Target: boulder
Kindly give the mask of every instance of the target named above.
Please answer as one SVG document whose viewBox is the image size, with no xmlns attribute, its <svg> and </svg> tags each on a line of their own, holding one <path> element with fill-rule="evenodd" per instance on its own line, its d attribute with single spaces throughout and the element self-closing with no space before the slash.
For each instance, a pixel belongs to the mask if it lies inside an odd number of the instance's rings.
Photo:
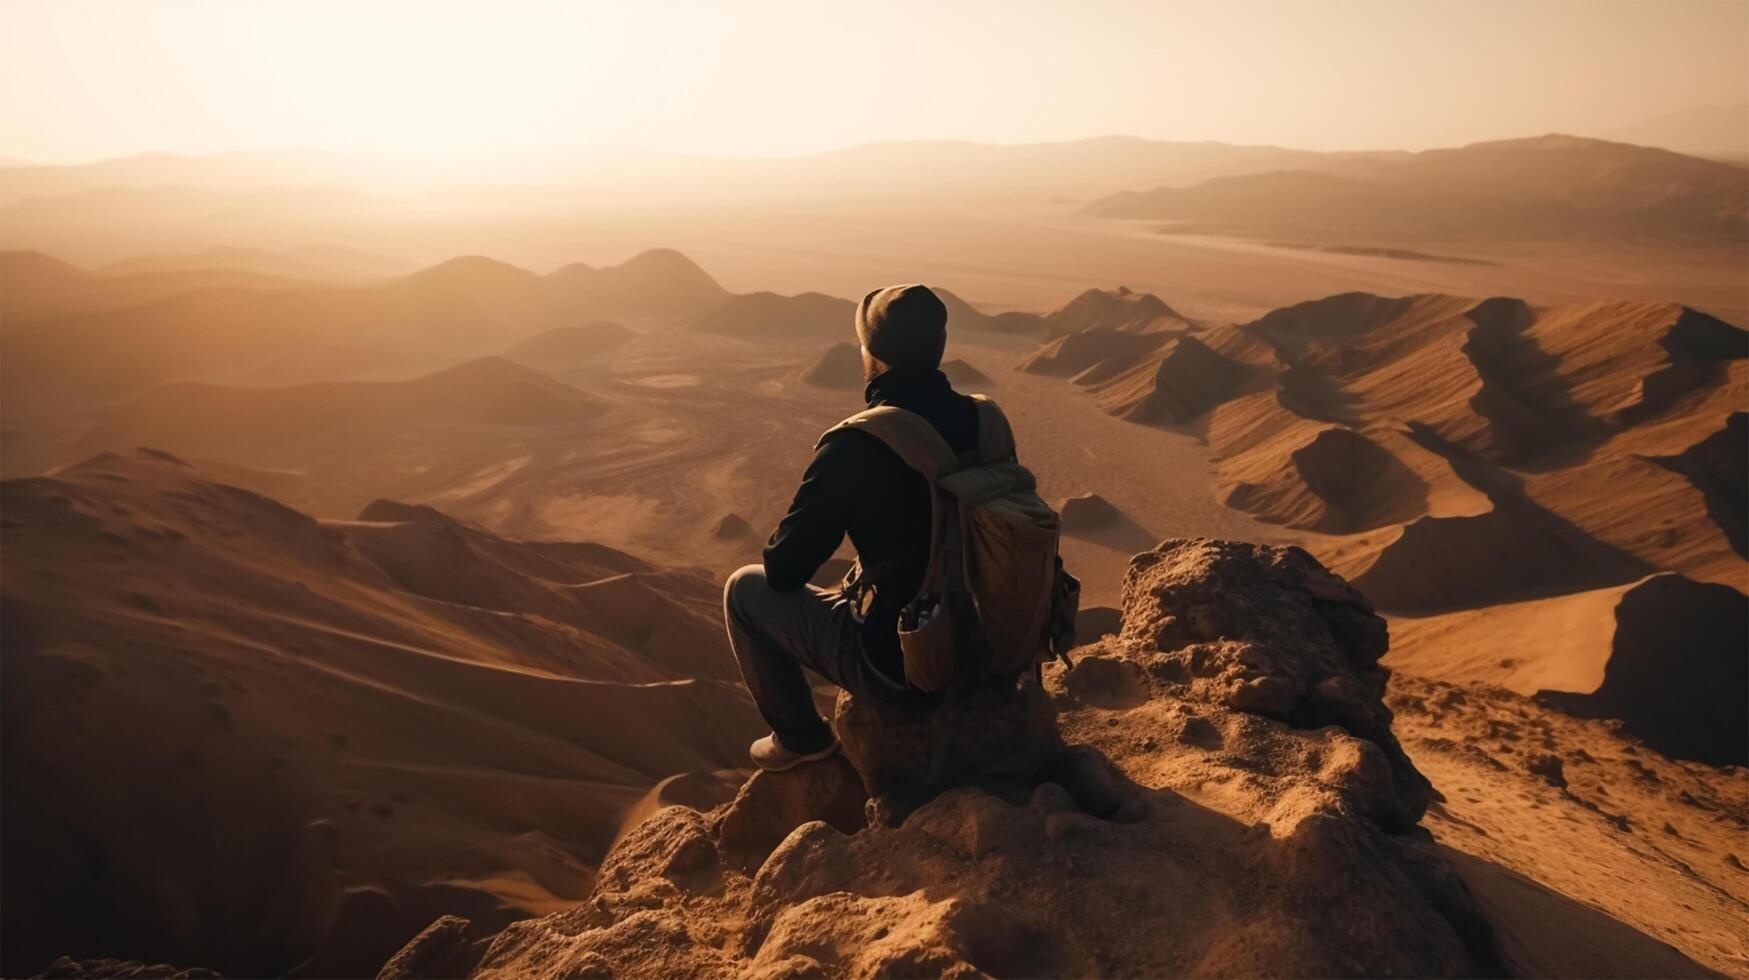
<svg viewBox="0 0 1749 980">
<path fill-rule="evenodd" d="M 983 685 L 950 702 L 909 706 L 899 706 L 840 692 L 832 721 L 848 760 L 858 774 L 872 804 L 871 819 L 894 824 L 924 801 L 952 786 L 978 785 L 994 792 L 1024 798 L 1063 749 L 1053 705 L 1035 680 L 1031 676 Z"/>
<path fill-rule="evenodd" d="M 783 772 L 756 772 L 743 785 L 736 797 L 726 806 L 712 811 L 709 824 L 719 846 L 725 851 L 749 853 L 761 860 L 797 826 L 819 820 L 845 833 L 853 833 L 864 825 L 867 796 L 858 773 L 843 755 L 835 755 L 817 762 L 804 764 Z"/>
<path fill-rule="evenodd" d="M 1387 626 L 1365 597 L 1301 549 L 1206 539 L 1178 539 L 1133 557 L 1124 582 L 1122 632 L 1084 652 L 1082 668 L 1092 667 L 1101 654 L 1111 653 L 1136 664 L 1160 685 L 1159 694 L 1273 719 L 1297 729 L 1317 730 L 1333 726 L 1372 747 L 1359 751 L 1361 768 L 1383 765 L 1385 778 L 1375 794 L 1354 801 L 1389 829 L 1401 830 L 1417 822 L 1433 797 L 1431 785 L 1407 757 L 1391 730 L 1392 714 L 1383 701 L 1389 670 L 1378 663 L 1388 648 Z"/>
<path fill-rule="evenodd" d="M 482 951 L 475 945 L 470 919 L 447 914 L 433 922 L 410 941 L 385 964 L 377 975 L 378 980 L 439 980 L 445 978 L 465 976 Z"/>
</svg>

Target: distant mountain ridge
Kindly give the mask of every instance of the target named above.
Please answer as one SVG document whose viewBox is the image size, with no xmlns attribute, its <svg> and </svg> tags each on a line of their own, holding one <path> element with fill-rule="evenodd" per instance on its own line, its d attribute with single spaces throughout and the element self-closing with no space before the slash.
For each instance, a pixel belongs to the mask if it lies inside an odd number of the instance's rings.
<svg viewBox="0 0 1749 980">
<path fill-rule="evenodd" d="M 384 278 L 409 271 L 408 263 L 400 259 L 348 248 L 312 246 L 279 250 L 228 246 L 220 246 L 189 253 L 139 256 L 104 265 L 97 271 L 110 276 L 137 274 L 228 270 L 300 279 L 352 280 L 370 278 Z"/>
<path fill-rule="evenodd" d="M 1734 242 L 1749 241 L 1749 172 L 1738 166 L 1647 147 L 1553 134 L 1534 138 L 1488 142 L 1385 159 L 1353 160 L 1332 166 L 1220 177 L 1194 186 L 1120 192 L 1092 203 L 1085 211 L 1095 216 L 1172 222 L 1168 229 L 1323 240 L 1359 235 L 1395 238 L 1454 236 L 1667 238 Z"/>
<path fill-rule="evenodd" d="M 33 252 L 0 252 L 0 323 L 0 362 L 10 407 L 43 397 L 70 400 L 121 395 L 155 383 L 203 377 L 210 372 L 267 371 L 278 384 L 352 376 L 412 358 L 478 357 L 547 330 L 602 321 L 649 325 L 688 319 L 721 305 L 730 295 L 691 260 L 673 250 L 651 250 L 611 267 L 568 266 L 546 276 L 483 256 L 461 256 L 396 279 L 350 284 L 283 279 L 225 270 L 106 276 Z"/>
<path fill-rule="evenodd" d="M 1102 188 L 1142 186 L 1161 181 L 1188 183 L 1223 174 L 1305 165 L 1318 159 L 1389 156 L 1386 152 L 1331 153 L 1275 146 L 1203 141 L 1175 141 L 1111 135 L 1084 139 L 1008 144 L 953 140 L 880 141 L 822 152 L 770 158 L 722 158 L 646 152 L 597 152 L 579 166 L 560 162 L 524 175 L 529 182 L 578 186 L 619 186 L 638 181 L 680 192 L 699 190 L 810 193 L 851 188 L 884 192 L 1065 193 L 1064 174 L 1074 174 L 1084 193 Z M 317 154 L 242 154 L 196 155 L 152 154 L 73 165 L 0 165 L 0 206 L 121 187 L 217 188 L 366 185 L 382 179 L 383 167 L 368 160 Z"/>
<path fill-rule="evenodd" d="M 1648 146 L 1655 146 L 1686 154 L 1722 160 L 1741 162 L 1749 161 L 1749 100 L 1730 104 L 1703 106 L 1661 114 L 1599 134 L 1608 139 Z"/>
</svg>

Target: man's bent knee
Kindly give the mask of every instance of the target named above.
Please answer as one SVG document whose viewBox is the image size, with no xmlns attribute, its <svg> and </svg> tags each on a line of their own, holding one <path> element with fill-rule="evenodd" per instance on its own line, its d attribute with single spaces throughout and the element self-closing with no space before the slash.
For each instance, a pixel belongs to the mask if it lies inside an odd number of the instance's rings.
<svg viewBox="0 0 1749 980">
<path fill-rule="evenodd" d="M 723 600 L 726 613 L 743 621 L 748 619 L 747 612 L 752 608 L 758 594 L 770 589 L 763 565 L 751 564 L 742 567 L 731 573 L 725 583 Z"/>
</svg>

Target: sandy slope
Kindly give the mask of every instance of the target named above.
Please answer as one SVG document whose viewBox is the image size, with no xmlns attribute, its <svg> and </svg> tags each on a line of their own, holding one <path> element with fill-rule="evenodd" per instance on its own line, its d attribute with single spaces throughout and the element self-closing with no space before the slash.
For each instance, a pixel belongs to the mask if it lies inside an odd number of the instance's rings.
<svg viewBox="0 0 1749 980">
<path fill-rule="evenodd" d="M 354 522 L 319 522 L 265 498 L 212 480 L 172 457 L 142 453 L 98 458 L 55 476 L 4 483 L 6 890 L 32 901 L 8 905 L 7 972 L 34 968 L 60 951 L 96 948 L 161 959 L 200 959 L 243 975 L 282 971 L 320 950 L 320 974 L 358 970 L 441 908 L 472 907 L 497 920 L 552 908 L 587 891 L 594 864 L 645 789 L 672 773 L 737 766 L 757 725 L 721 638 L 715 582 L 692 574 L 655 571 L 638 559 L 595 545 L 511 542 L 425 509 L 380 502 Z M 362 929 L 330 935 L 336 917 Z"/>
<path fill-rule="evenodd" d="M 1749 772 L 1670 760 L 1598 722 L 1577 720 L 1495 687 L 1434 682 L 1398 673 L 1390 700 L 1405 747 L 1443 795 L 1424 820 L 1445 849 L 1474 858 L 1454 863 L 1496 923 L 1526 949 L 1545 948 L 1551 960 L 1526 962 L 1527 973 L 1583 976 L 1693 975 L 1676 951 L 1725 976 L 1741 976 L 1749 967 L 1743 924 L 1749 913 L 1749 880 L 1743 843 L 1749 838 Z M 1564 972 L 1553 960 L 1566 959 Z"/>
</svg>

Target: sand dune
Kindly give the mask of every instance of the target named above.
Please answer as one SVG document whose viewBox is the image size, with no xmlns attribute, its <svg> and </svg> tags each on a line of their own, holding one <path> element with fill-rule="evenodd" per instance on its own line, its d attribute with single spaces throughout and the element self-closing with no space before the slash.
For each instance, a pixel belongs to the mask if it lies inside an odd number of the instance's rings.
<svg viewBox="0 0 1749 980">
<path fill-rule="evenodd" d="M 1060 515 L 1062 532 L 1066 539 L 1089 542 L 1120 552 L 1131 553 L 1151 548 L 1159 539 L 1106 498 L 1096 493 L 1086 493 L 1061 499 L 1055 506 Z"/>
<path fill-rule="evenodd" d="M 1090 493 L 1063 499 L 1055 504 L 1061 518 L 1063 530 L 1067 533 L 1076 533 L 1111 524 L 1119 519 L 1120 513 L 1111 503 L 1099 495 Z"/>
<path fill-rule="evenodd" d="M 1020 363 L 1019 368 L 1030 373 L 1071 378 L 1098 367 L 1100 377 L 1108 377 L 1134 364 L 1139 356 L 1158 348 L 1164 338 L 1158 335 L 1133 333 L 1104 328 L 1095 328 L 1084 331 L 1068 334 L 1048 342 Z"/>
<path fill-rule="evenodd" d="M 471 908 L 499 921 L 579 898 L 628 807 L 666 775 L 737 765 L 757 722 L 738 684 L 713 679 L 733 671 L 716 618 L 716 583 L 698 576 L 659 572 L 605 548 L 510 542 L 428 510 L 384 503 L 354 523 L 320 523 L 255 494 L 213 482 L 170 456 L 144 452 L 96 459 L 51 477 L 5 482 L 6 884 L 34 902 L 9 909 L 8 957 L 27 963 L 94 943 L 173 961 L 192 952 L 239 975 L 279 973 L 319 950 L 327 973 L 361 973 L 424 923 L 433 908 Z M 364 934 L 329 934 L 330 921 L 371 902 L 382 896 Z M 106 773 L 101 780 L 67 780 L 61 773 Z"/>
<path fill-rule="evenodd" d="M 1615 450 L 1580 460 L 1580 456 L 1649 422 L 1664 428 L 1663 445 L 1677 440 L 1673 412 L 1689 412 L 1704 432 L 1717 432 L 1716 397 L 1748 350 L 1743 332 L 1711 317 L 1668 304 L 1593 303 L 1538 311 L 1517 300 L 1429 296 L 1391 298 L 1350 293 L 1279 310 L 1247 325 L 1211 328 L 1171 338 L 1159 351 L 1137 351 L 1116 332 L 1073 335 L 1044 345 L 1024 363 L 1028 370 L 1071 377 L 1094 390 L 1107 410 L 1130 420 L 1183 425 L 1208 415 L 1203 432 L 1221 464 L 1223 496 L 1229 505 L 1290 526 L 1337 535 L 1386 528 L 1422 518 L 1474 519 L 1503 530 L 1522 522 L 1554 529 L 1548 545 L 1560 555 L 1536 573 L 1537 558 L 1513 572 L 1549 595 L 1565 590 L 1554 570 L 1578 552 L 1608 556 L 1605 585 L 1663 567 L 1712 578 L 1741 571 L 1728 534 L 1710 520 L 1683 521 L 1708 509 L 1707 497 L 1677 471 Z M 1430 524 L 1385 546 L 1405 555 L 1437 524 Z M 1490 518 L 1494 492 L 1530 504 Z M 1473 457 L 1510 467 L 1535 467 L 1528 480 L 1488 469 Z M 1414 586 L 1392 581 L 1389 602 L 1405 602 Z M 1324 553 L 1365 551 L 1363 544 L 1327 547 Z"/>
<path fill-rule="evenodd" d="M 800 378 L 805 383 L 819 387 L 840 389 L 861 388 L 864 384 L 862 360 L 858 347 L 847 342 L 841 342 L 831 346 L 809 367 L 801 373 Z"/>
<path fill-rule="evenodd" d="M 1105 370 L 1103 365 L 1076 379 L 1083 384 L 1091 384 L 1106 410 L 1119 418 L 1144 424 L 1187 425 L 1232 396 L 1248 374 L 1243 366 L 1215 352 L 1194 336 L 1183 335 L 1172 338 L 1156 357 L 1151 357 L 1118 375 L 1094 382 L 1094 378 Z"/>
<path fill-rule="evenodd" d="M 1509 465 L 1556 465 L 1618 430 L 1639 423 L 1670 407 L 1679 396 L 1722 381 L 1721 363 L 1749 356 L 1749 341 L 1743 331 L 1715 319 L 1671 304 L 1597 303 L 1538 311 L 1514 300 L 1496 299 L 1479 303 L 1455 297 L 1421 296 L 1396 300 L 1347 295 L 1301 305 L 1266 316 L 1247 327 L 1270 341 L 1287 367 L 1282 376 L 1283 401 L 1301 415 L 1338 421 L 1371 420 L 1418 425 L 1466 452 Z"/>
<path fill-rule="evenodd" d="M 1734 551 L 1741 557 L 1749 557 L 1749 521 L 1739 504 L 1749 497 L 1749 412 L 1733 412 L 1724 425 L 1711 434 L 1676 454 L 1653 458 L 1655 462 L 1685 476 L 1693 487 L 1702 494 L 1708 514 L 1719 526 Z"/>
<path fill-rule="evenodd" d="M 1367 436 L 1343 427 L 1332 426 L 1319 429 L 1312 439 L 1288 455 L 1289 466 L 1271 474 L 1268 483 L 1243 483 L 1233 488 L 1226 500 L 1228 505 L 1295 527 L 1337 534 L 1358 532 L 1412 520 L 1427 512 L 1427 484 L 1415 471 Z"/>
<path fill-rule="evenodd" d="M 1599 302 L 1549 310 L 1536 317 L 1522 307 L 1509 318 L 1487 316 L 1497 305 L 1483 304 L 1469 315 L 1479 325 L 1472 333 L 1473 357 L 1513 401 L 1539 412 L 1562 414 L 1620 429 L 1659 415 L 1686 394 L 1721 380 L 1723 363 L 1749 358 L 1749 333 L 1705 314 L 1673 304 Z"/>
<path fill-rule="evenodd" d="M 1190 325 L 1188 320 L 1153 294 L 1135 292 L 1119 285 L 1115 290 L 1088 289 L 1044 318 L 1053 330 L 1064 332 L 1078 332 L 1097 328 L 1143 333 L 1185 329 Z"/>
<path fill-rule="evenodd" d="M 1495 686 L 1528 696 L 1542 689 L 1592 692 L 1600 683 L 1616 627 L 1614 612 L 1623 593 L 1635 586 L 1627 583 L 1556 596 L 1424 616 L 1396 616 L 1391 619 L 1392 650 L 1385 661 L 1396 670 L 1458 684 Z"/>
<path fill-rule="evenodd" d="M 1524 492 L 1533 500 L 1596 538 L 1659 568 L 1679 570 L 1697 579 L 1743 585 L 1742 508 L 1734 506 L 1746 498 L 1739 492 L 1706 490 L 1714 485 L 1702 469 L 1699 482 L 1683 469 L 1687 462 L 1667 463 L 1633 454 L 1599 453 L 1592 461 L 1531 476 L 1524 483 Z M 1721 439 L 1712 444 L 1742 460 L 1743 442 L 1730 447 Z M 1722 426 L 1714 436 L 1727 436 L 1729 426 Z M 1674 460 L 1691 460 L 1696 457 L 1682 456 Z"/>
<path fill-rule="evenodd" d="M 1749 766 L 1749 745 L 1743 738 L 1749 727 L 1749 709 L 1741 695 L 1749 686 L 1749 665 L 1738 635 L 1749 618 L 1749 596 L 1729 586 L 1695 582 L 1678 574 L 1655 575 L 1625 591 L 1615 609 L 1615 631 L 1600 684 L 1592 691 L 1540 691 L 1539 698 L 1577 716 L 1621 719 L 1627 730 L 1666 755 L 1721 765 Z"/>
<path fill-rule="evenodd" d="M 963 390 L 976 391 L 994 385 L 994 380 L 963 360 L 955 358 L 951 358 L 944 361 L 941 366 L 942 372 L 953 385 Z"/>
<path fill-rule="evenodd" d="M 1423 517 L 1403 526 L 1353 581 L 1382 609 L 1392 612 L 1418 613 L 1467 608 L 1576 592 L 1636 579 L 1652 570 L 1647 564 L 1545 514 L 1514 507 L 1471 517 Z"/>
<path fill-rule="evenodd" d="M 1744 732 L 1749 729 L 1749 714 L 1740 695 L 1747 678 L 1740 640 L 1749 615 L 1749 598 L 1732 586 L 1698 582 L 1676 573 L 1661 573 L 1637 581 L 1535 601 L 1499 605 L 1458 613 L 1393 620 L 1393 651 L 1387 662 L 1399 669 L 1456 683 L 1497 685 L 1581 717 L 1620 719 L 1628 732 L 1669 757 L 1744 766 Z"/>
<path fill-rule="evenodd" d="M 712 536 L 720 540 L 736 540 L 752 538 L 756 533 L 746 519 L 739 514 L 731 513 L 723 517 L 716 527 Z"/>
<path fill-rule="evenodd" d="M 1486 527 L 1518 523 L 1518 516 L 1485 517 L 1484 494 L 1524 502 L 1534 524 L 1559 523 L 1558 539 L 1592 538 L 1623 576 L 1659 567 L 1711 579 L 1740 573 L 1742 556 L 1732 543 L 1731 519 L 1715 521 L 1732 491 L 1708 491 L 1702 487 L 1733 486 L 1732 477 L 1687 476 L 1677 458 L 1720 431 L 1742 388 L 1749 334 L 1712 317 L 1669 304 L 1597 303 L 1537 310 L 1517 300 L 1425 296 L 1394 298 L 1350 293 L 1276 311 L 1236 330 L 1267 342 L 1275 355 L 1271 386 L 1214 408 L 1205 435 L 1219 459 L 1229 504 L 1298 527 L 1342 534 L 1410 521 L 1423 514 L 1482 520 Z M 1324 484 L 1333 497 L 1349 496 L 1357 483 L 1382 482 L 1361 512 L 1327 522 L 1327 500 L 1304 470 L 1317 469 L 1323 453 L 1347 468 L 1348 490 Z M 1732 471 L 1734 456 L 1720 440 L 1703 468 Z M 1368 458 L 1334 455 L 1335 442 L 1304 455 L 1319 432 Z M 1382 455 L 1364 449 L 1360 440 L 1391 443 Z M 1391 546 L 1414 549 L 1415 535 Z M 1190 375 L 1206 384 L 1207 371 Z"/>
<path fill-rule="evenodd" d="M 1548 690 L 1547 702 L 1579 715 L 1614 718 L 1662 753 L 1717 763 L 1733 757 L 1719 746 L 1742 744 L 1741 698 L 1722 699 L 1714 692 L 1741 688 L 1735 676 L 1749 618 L 1741 613 L 1744 444 L 1739 416 L 1749 374 L 1744 332 L 1712 317 L 1672 304 L 1599 302 L 1541 309 L 1516 300 L 1343 295 L 1276 311 L 1235 330 L 1268 342 L 1275 363 L 1258 365 L 1270 385 L 1214 407 L 1204 428 L 1229 506 L 1320 535 L 1305 543 L 1392 615 L 1398 668 L 1461 683 L 1502 684 L 1525 695 Z M 1642 677 L 1653 659 L 1666 671 L 1655 684 Z M 1680 727 L 1684 705 L 1695 705 L 1695 725 Z"/>
</svg>

